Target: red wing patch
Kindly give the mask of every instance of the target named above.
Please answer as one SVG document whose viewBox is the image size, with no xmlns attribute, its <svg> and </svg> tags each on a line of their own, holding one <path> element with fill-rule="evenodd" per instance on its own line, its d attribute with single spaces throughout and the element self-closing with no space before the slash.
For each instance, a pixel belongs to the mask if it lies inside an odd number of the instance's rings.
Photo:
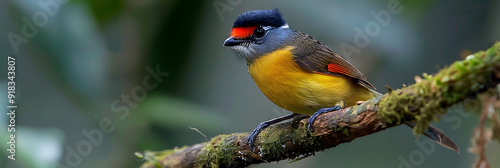
<svg viewBox="0 0 500 168">
<path fill-rule="evenodd" d="M 343 66 L 337 64 L 331 63 L 329 64 L 328 65 L 328 71 L 334 73 L 338 73 L 343 74 L 348 76 L 352 76 L 351 72 L 350 71 L 350 70 Z"/>
<path fill-rule="evenodd" d="M 251 36 L 253 33 L 255 28 L 257 28 L 257 26 L 253 26 L 251 27 L 236 27 L 232 28 L 231 35 L 229 36 L 233 37 L 240 38 L 245 38 Z"/>
</svg>

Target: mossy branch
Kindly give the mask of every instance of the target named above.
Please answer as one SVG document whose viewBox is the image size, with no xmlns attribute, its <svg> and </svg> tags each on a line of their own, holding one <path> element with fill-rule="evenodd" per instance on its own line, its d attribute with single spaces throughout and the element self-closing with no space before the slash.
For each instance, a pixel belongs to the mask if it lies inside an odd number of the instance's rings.
<svg viewBox="0 0 500 168">
<path fill-rule="evenodd" d="M 423 74 L 423 78 L 416 77 L 416 84 L 389 92 L 380 98 L 367 101 L 352 107 L 348 107 L 341 110 L 327 113 L 320 115 L 312 126 L 312 132 L 307 131 L 307 118 L 296 118 L 290 122 L 274 125 L 262 131 L 256 140 L 254 151 L 250 151 L 247 141 L 248 133 L 237 133 L 216 136 L 208 142 L 160 152 L 147 152 L 145 157 L 147 161 L 141 166 L 145 168 L 160 167 L 241 167 L 253 164 L 290 159 L 311 156 L 314 152 L 324 150 L 385 129 L 389 127 L 396 126 L 408 121 L 413 121 L 418 123 L 414 130 L 417 134 L 423 131 L 432 120 L 437 120 L 442 115 L 446 113 L 445 109 L 466 99 L 496 86 L 500 78 L 500 43 L 497 43 L 486 51 L 481 51 L 469 56 L 464 60 L 455 62 L 434 75 Z"/>
</svg>

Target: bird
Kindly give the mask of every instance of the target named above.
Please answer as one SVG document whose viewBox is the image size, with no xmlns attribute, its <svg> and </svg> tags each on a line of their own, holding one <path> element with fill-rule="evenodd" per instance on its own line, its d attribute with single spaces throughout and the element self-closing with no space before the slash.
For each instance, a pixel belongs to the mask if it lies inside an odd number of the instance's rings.
<svg viewBox="0 0 500 168">
<path fill-rule="evenodd" d="M 264 95 L 276 105 L 293 113 L 259 123 L 248 137 L 249 147 L 252 151 L 255 139 L 262 130 L 276 123 L 290 119 L 298 115 L 310 115 L 308 126 L 308 131 L 315 118 L 323 113 L 342 109 L 337 103 L 342 102 L 346 106 L 353 106 L 359 101 L 365 101 L 383 95 L 375 91 L 375 87 L 369 82 L 362 72 L 340 55 L 325 45 L 309 35 L 292 29 L 283 18 L 278 8 L 268 10 L 254 10 L 241 13 L 234 23 L 229 37 L 224 41 L 223 45 L 228 47 L 235 52 L 238 57 L 245 60 L 248 72 Z M 439 144 L 455 151 L 459 152 L 457 145 L 448 137 L 436 128 L 429 124 L 429 128 L 422 133 Z M 411 123 L 406 124 L 411 127 L 416 126 Z"/>
</svg>

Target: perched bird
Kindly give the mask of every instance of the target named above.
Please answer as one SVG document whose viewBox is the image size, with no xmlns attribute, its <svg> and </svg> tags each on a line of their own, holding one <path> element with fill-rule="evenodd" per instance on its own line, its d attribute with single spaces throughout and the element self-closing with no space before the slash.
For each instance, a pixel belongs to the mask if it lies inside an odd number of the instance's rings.
<svg viewBox="0 0 500 168">
<path fill-rule="evenodd" d="M 360 71 L 345 59 L 320 42 L 308 35 L 290 28 L 283 18 L 279 10 L 273 10 L 255 10 L 246 12 L 240 15 L 234 23 L 230 36 L 225 40 L 223 45 L 229 47 L 246 61 L 249 73 L 257 85 L 267 98 L 280 107 L 292 112 L 291 114 L 260 123 L 253 131 L 248 138 L 249 145 L 251 149 L 255 138 L 262 130 L 275 123 L 290 119 L 299 114 L 311 115 L 308 128 L 319 114 L 342 109 L 335 104 L 342 102 L 347 106 L 355 105 L 357 101 L 365 101 L 381 94 L 374 91 L 375 88 Z M 449 138 L 434 127 L 430 126 L 428 130 L 424 131 L 424 134 L 442 145 L 458 152 L 458 148 Z M 409 126 L 414 126 L 410 122 Z"/>
</svg>

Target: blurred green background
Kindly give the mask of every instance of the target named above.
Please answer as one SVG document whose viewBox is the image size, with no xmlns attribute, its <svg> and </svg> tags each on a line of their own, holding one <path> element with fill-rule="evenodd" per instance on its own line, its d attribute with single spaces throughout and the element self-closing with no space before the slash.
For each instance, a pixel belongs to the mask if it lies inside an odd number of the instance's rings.
<svg viewBox="0 0 500 168">
<path fill-rule="evenodd" d="M 16 98 L 18 107 L 16 127 L 17 143 L 15 161 L 8 160 L 6 150 L 8 115 L 0 115 L 1 140 L 0 167 L 21 168 L 76 167 L 138 167 L 143 161 L 135 158 L 134 152 L 168 149 L 207 141 L 204 137 L 188 127 L 196 128 L 210 138 L 219 134 L 251 131 L 260 122 L 289 113 L 272 104 L 260 91 L 247 73 L 245 64 L 221 44 L 229 35 L 232 24 L 239 14 L 249 10 L 279 8 L 290 27 L 311 35 L 338 52 L 342 42 L 354 45 L 355 27 L 364 28 L 367 23 L 374 20 L 369 11 L 386 10 L 388 1 L 376 1 L 320 0 L 316 1 L 282 0 L 229 0 L 199 1 L 163 0 L 71 0 L 59 6 L 53 16 L 40 14 L 44 9 L 38 3 L 57 2 L 48 0 L 7 0 L 0 2 L 0 56 L 16 56 Z M 487 48 L 500 39 L 500 2 L 487 0 L 459 1 L 446 0 L 442 1 L 421 0 L 417 1 L 402 1 L 403 12 L 391 16 L 391 21 L 359 52 L 346 57 L 363 72 L 379 92 L 386 92 L 385 85 L 395 88 L 414 83 L 414 76 L 424 72 L 432 73 L 471 52 Z M 317 155 L 293 163 L 285 162 L 255 165 L 250 167 L 397 167 L 407 161 L 416 167 L 471 167 L 476 156 L 466 151 L 471 145 L 470 136 L 477 123 L 477 115 L 464 112 L 480 110 L 473 101 L 456 107 L 436 125 L 453 138 L 462 150 L 460 155 L 439 146 L 427 153 L 416 144 L 426 141 L 424 137 L 416 139 L 408 127 L 392 128 L 316 154 Z M 33 15 L 41 25 L 27 43 L 18 44 L 16 52 L 8 37 L 9 32 L 22 36 L 24 17 L 33 23 Z M 83 132 L 101 129 L 103 122 L 111 122 L 112 132 L 102 134 L 102 140 L 90 149 L 85 146 L 90 140 Z M 169 73 L 154 89 L 140 92 L 145 76 L 150 84 L 158 80 L 152 79 L 147 67 Z M 488 146 L 489 160 L 493 167 L 500 167 L 500 145 L 493 143 Z M 0 87 L 0 95 L 6 95 L 6 77 L 2 77 Z M 132 94 L 139 97 L 138 102 L 132 98 L 131 107 L 122 101 Z M 84 151 L 85 155 L 75 160 L 72 151 Z M 7 65 L 7 61 L 0 64 L 1 73 L 6 75 Z M 0 104 L 7 106 L 7 96 L 0 96 Z M 96 133 L 94 139 L 101 139 Z"/>
</svg>

